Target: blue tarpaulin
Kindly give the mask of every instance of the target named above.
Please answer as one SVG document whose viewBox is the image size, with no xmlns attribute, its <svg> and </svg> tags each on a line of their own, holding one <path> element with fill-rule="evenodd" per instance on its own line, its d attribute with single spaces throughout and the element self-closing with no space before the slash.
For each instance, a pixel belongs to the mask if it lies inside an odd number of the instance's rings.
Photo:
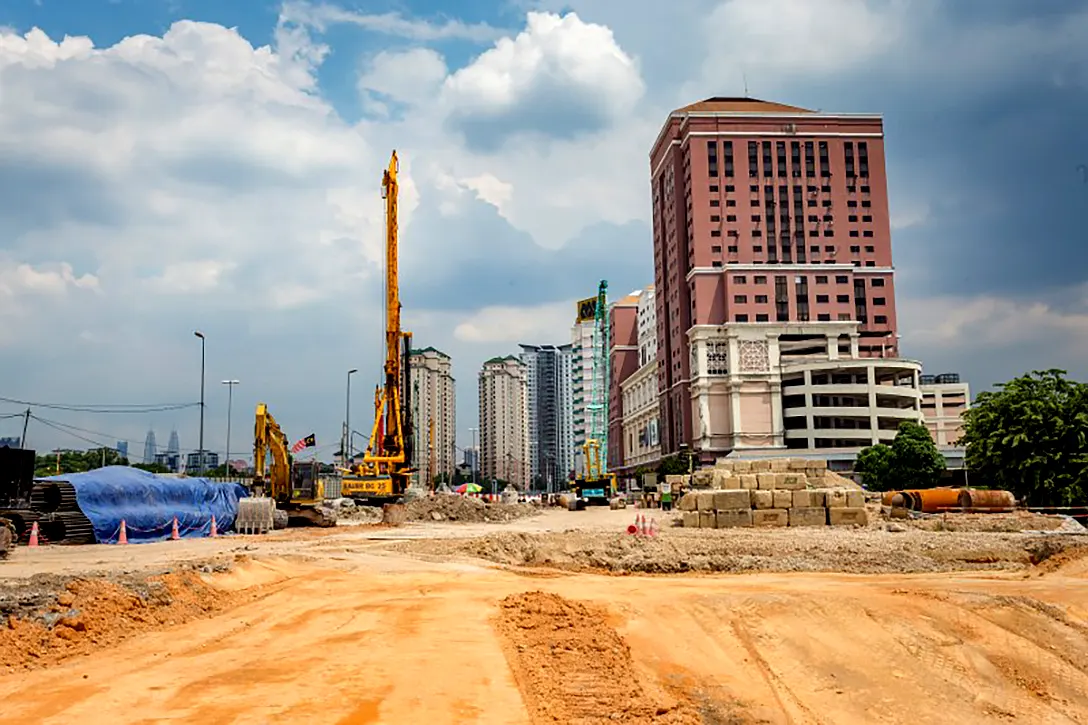
<svg viewBox="0 0 1088 725">
<path fill-rule="evenodd" d="M 173 520 L 177 516 L 179 535 L 184 538 L 198 538 L 210 535 L 211 517 L 215 516 L 218 531 L 223 532 L 232 528 L 237 515 L 239 499 L 248 496 L 246 489 L 238 483 L 216 483 L 203 478 L 177 478 L 158 475 L 127 466 L 110 466 L 86 472 L 54 476 L 39 480 L 67 481 L 74 487 L 79 508 L 92 523 L 97 541 L 101 543 L 117 543 L 121 521 L 125 520 L 127 539 L 135 544 L 170 539 Z"/>
</svg>

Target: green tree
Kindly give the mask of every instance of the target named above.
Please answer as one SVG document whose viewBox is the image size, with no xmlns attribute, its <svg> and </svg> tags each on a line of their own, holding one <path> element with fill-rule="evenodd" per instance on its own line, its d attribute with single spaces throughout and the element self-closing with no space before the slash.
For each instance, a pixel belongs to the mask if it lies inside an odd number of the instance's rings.
<svg viewBox="0 0 1088 725">
<path fill-rule="evenodd" d="M 892 484 L 891 472 L 894 454 L 892 447 L 884 444 L 879 444 L 860 450 L 853 470 L 861 476 L 863 487 L 873 491 L 887 491 Z"/>
<path fill-rule="evenodd" d="M 966 462 L 971 474 L 986 484 L 1012 491 L 1017 497 L 1037 506 L 1066 506 L 1088 502 L 1088 384 L 1067 380 L 1065 370 L 1052 369 L 1044 371 L 1034 371 L 997 386 L 997 390 L 981 393 L 965 415 L 964 435 L 960 442 L 966 445 Z"/>
<path fill-rule="evenodd" d="M 35 476 L 40 477 L 86 472 L 105 466 L 118 465 L 128 465 L 128 460 L 113 448 L 97 448 L 85 451 L 61 451 L 37 456 L 35 464 Z"/>
<path fill-rule="evenodd" d="M 929 488 L 936 485 L 946 468 L 946 460 L 937 448 L 926 426 L 914 421 L 904 421 L 899 424 L 897 433 L 891 446 L 892 450 L 890 472 L 892 485 L 898 488 L 910 489 L 917 488 Z"/>
<path fill-rule="evenodd" d="M 680 456 L 674 455 L 665 456 L 660 462 L 657 469 L 658 475 L 680 475 L 689 473 L 689 462 Z"/>
<path fill-rule="evenodd" d="M 152 462 L 153 463 L 142 463 L 132 464 L 132 467 L 152 473 L 157 474 L 161 474 L 170 473 L 170 469 L 161 464 Z"/>
</svg>

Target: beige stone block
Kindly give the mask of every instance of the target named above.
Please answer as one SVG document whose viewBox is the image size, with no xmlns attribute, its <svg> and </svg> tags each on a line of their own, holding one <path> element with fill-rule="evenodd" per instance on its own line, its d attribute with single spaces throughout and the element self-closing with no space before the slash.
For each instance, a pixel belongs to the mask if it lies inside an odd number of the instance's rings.
<svg viewBox="0 0 1088 725">
<path fill-rule="evenodd" d="M 802 475 L 809 465 L 807 459 L 799 458 L 791 458 L 789 460 L 788 467 L 790 471 L 796 471 L 802 473 Z"/>
<path fill-rule="evenodd" d="M 667 482 L 674 485 L 679 485 L 683 484 L 687 482 L 687 476 L 680 474 L 669 474 L 665 476 L 666 483 Z"/>
<path fill-rule="evenodd" d="M 808 508 L 791 508 L 789 511 L 789 526 L 794 527 L 804 527 L 823 526 L 827 525 L 827 509 L 821 508 L 812 507 Z"/>
<path fill-rule="evenodd" d="M 733 472 L 740 474 L 747 473 L 751 472 L 751 462 L 744 460 L 738 460 L 733 462 Z"/>
<path fill-rule="evenodd" d="M 729 477 L 729 472 L 715 467 L 712 472 L 712 482 L 713 488 L 718 489 L 725 488 L 724 482 Z"/>
<path fill-rule="evenodd" d="M 842 508 L 827 508 L 830 525 L 835 526 L 866 526 L 868 523 L 867 512 L 864 507 L 846 507 Z"/>
<path fill-rule="evenodd" d="M 755 489 L 759 488 L 758 483 L 758 474 L 752 473 L 745 473 L 740 475 L 741 484 L 740 488 Z"/>
<path fill-rule="evenodd" d="M 751 466 L 750 470 L 758 473 L 771 471 L 771 460 L 759 459 L 757 460 L 750 461 Z"/>
<path fill-rule="evenodd" d="M 865 504 L 865 491 L 861 490 L 846 490 L 846 508 L 863 508 Z"/>
<path fill-rule="evenodd" d="M 699 518 L 699 528 L 708 529 L 712 529 L 717 528 L 717 523 L 716 512 L 709 510 L 701 510 L 698 512 Z"/>
<path fill-rule="evenodd" d="M 776 486 L 777 477 L 774 473 L 766 472 L 762 472 L 758 474 L 758 488 L 761 490 L 773 490 Z"/>
<path fill-rule="evenodd" d="M 685 512 L 696 511 L 698 508 L 697 502 L 698 498 L 698 494 L 694 492 L 688 492 L 682 496 L 679 502 L 679 506 L 680 510 Z"/>
<path fill-rule="evenodd" d="M 715 463 L 715 468 L 720 470 L 729 471 L 734 471 L 734 463 L 731 459 L 725 458 L 718 458 Z"/>
<path fill-rule="evenodd" d="M 783 509 L 765 509 L 752 511 L 752 525 L 756 527 L 784 527 L 788 525 L 789 519 L 788 511 Z"/>
<path fill-rule="evenodd" d="M 810 507 L 826 507 L 826 491 L 822 490 L 809 490 L 808 492 L 810 504 Z"/>
<path fill-rule="evenodd" d="M 723 490 L 715 492 L 714 497 L 714 509 L 719 511 L 751 508 L 751 490 L 733 489 L 735 490 Z"/>
<path fill-rule="evenodd" d="M 823 478 L 826 473 L 826 469 L 815 467 L 807 467 L 805 470 L 806 477 L 813 479 L 819 480 Z"/>
<path fill-rule="evenodd" d="M 804 475 L 790 472 L 776 473 L 776 483 L 775 487 L 790 490 L 800 490 L 807 487 L 807 482 Z"/>
<path fill-rule="evenodd" d="M 689 510 L 685 510 L 682 514 L 683 527 L 688 528 L 699 528 L 700 524 L 700 515 L 698 511 Z"/>
<path fill-rule="evenodd" d="M 751 494 L 752 507 L 761 510 L 765 510 L 774 508 L 774 492 L 767 490 L 753 490 Z"/>
<path fill-rule="evenodd" d="M 792 494 L 792 508 L 808 508 L 813 507 L 811 500 L 811 493 L 807 490 L 795 490 L 791 492 Z"/>
<path fill-rule="evenodd" d="M 713 485 L 713 469 L 702 469 L 692 473 L 692 482 L 694 486 L 708 488 Z"/>
<path fill-rule="evenodd" d="M 770 470 L 774 472 L 783 472 L 789 470 L 789 459 L 772 459 L 770 462 Z"/>
<path fill-rule="evenodd" d="M 828 464 L 827 459 L 808 459 L 808 466 L 816 469 L 827 470 Z"/>
<path fill-rule="evenodd" d="M 697 497 L 697 509 L 700 511 L 714 511 L 714 491 L 697 491 L 699 492 L 694 492 Z"/>
<path fill-rule="evenodd" d="M 716 524 L 718 529 L 741 527 L 752 527 L 752 511 L 749 507 L 743 509 L 738 509 L 722 510 L 717 512 Z"/>
<path fill-rule="evenodd" d="M 838 489 L 827 489 L 825 493 L 826 497 L 825 504 L 826 508 L 843 508 L 847 506 L 847 489 L 836 488 Z"/>
<path fill-rule="evenodd" d="M 792 507 L 793 494 L 794 492 L 787 490 L 772 490 L 774 508 L 787 509 Z"/>
</svg>

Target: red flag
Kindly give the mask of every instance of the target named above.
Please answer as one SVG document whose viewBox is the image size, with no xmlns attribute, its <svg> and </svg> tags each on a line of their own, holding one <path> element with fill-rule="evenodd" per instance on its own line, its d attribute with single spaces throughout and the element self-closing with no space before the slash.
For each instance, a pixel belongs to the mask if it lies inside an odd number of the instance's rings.
<svg viewBox="0 0 1088 725">
<path fill-rule="evenodd" d="M 292 446 L 291 451 L 292 454 L 297 454 L 305 448 L 314 447 L 316 446 L 315 434 L 310 434 L 302 439 L 301 439 Z"/>
</svg>

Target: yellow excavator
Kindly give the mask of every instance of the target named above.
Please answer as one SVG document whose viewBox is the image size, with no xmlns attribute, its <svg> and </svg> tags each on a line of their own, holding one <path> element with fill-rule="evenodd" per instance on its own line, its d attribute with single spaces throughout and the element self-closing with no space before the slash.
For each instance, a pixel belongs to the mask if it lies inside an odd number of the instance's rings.
<svg viewBox="0 0 1088 725">
<path fill-rule="evenodd" d="M 398 253 L 398 158 L 394 150 L 387 169 L 383 173 L 382 192 L 386 207 L 385 344 L 384 382 L 375 389 L 375 416 L 370 438 L 361 463 L 342 468 L 341 496 L 366 504 L 392 503 L 401 500 L 407 490 L 415 469 L 411 465 L 413 436 L 411 410 L 411 393 L 408 361 L 411 347 L 411 333 L 401 330 L 401 304 L 399 294 Z"/>
<path fill-rule="evenodd" d="M 290 455 L 288 439 L 264 403 L 258 403 L 256 409 L 254 443 L 254 475 L 251 490 L 256 498 L 266 496 L 274 501 L 276 509 L 275 515 L 281 525 L 315 525 L 325 527 L 335 526 L 337 522 L 336 511 L 324 503 L 324 485 L 318 475 L 317 462 L 295 464 Z M 271 464 L 266 462 L 271 453 Z"/>
</svg>

